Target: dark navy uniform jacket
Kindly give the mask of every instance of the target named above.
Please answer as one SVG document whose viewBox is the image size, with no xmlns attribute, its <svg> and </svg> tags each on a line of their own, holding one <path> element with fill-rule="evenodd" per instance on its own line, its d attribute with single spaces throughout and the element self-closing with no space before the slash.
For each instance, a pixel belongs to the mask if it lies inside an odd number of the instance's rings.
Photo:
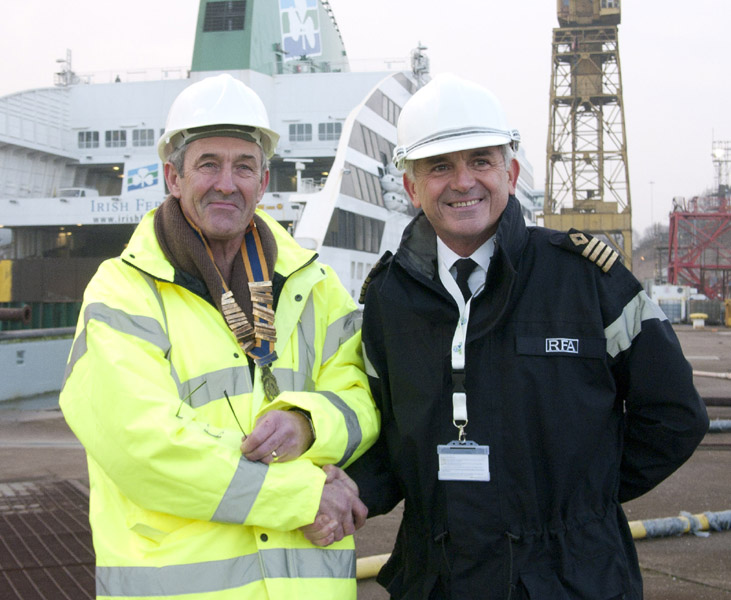
<svg viewBox="0 0 731 600">
<path fill-rule="evenodd" d="M 498 226 L 495 249 L 483 291 L 473 298 L 466 341 L 465 383 L 468 414 L 467 439 L 489 447 L 490 482 L 438 481 L 437 445 L 455 440 L 458 432 L 452 423 L 453 380 L 450 349 L 459 314 L 457 304 L 438 279 L 435 232 L 422 212 L 408 226 L 396 255 L 385 255 L 366 282 L 363 339 L 372 391 L 383 416 L 379 442 L 347 471 L 359 485 L 371 516 L 388 512 L 405 498 L 404 516 L 393 554 L 378 578 L 396 599 L 456 598 L 461 600 L 518 598 L 599 600 L 642 597 L 641 578 L 633 541 L 620 503 L 641 496 L 673 472 L 691 455 L 709 427 L 705 408 L 692 383 L 692 373 L 669 322 L 610 247 L 587 234 L 526 227 L 517 199 L 511 197 Z"/>
</svg>

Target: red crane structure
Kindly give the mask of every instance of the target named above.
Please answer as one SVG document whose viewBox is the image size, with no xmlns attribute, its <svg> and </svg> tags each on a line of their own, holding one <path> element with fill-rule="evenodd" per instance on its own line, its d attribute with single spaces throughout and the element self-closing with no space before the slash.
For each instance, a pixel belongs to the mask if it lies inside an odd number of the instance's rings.
<svg viewBox="0 0 731 600">
<path fill-rule="evenodd" d="M 729 165 L 731 161 L 731 142 L 717 142 L 713 141 L 712 155 L 716 173 L 716 191 L 708 196 L 695 197 L 688 201 L 681 198 L 674 198 L 669 227 L 668 283 L 693 286 L 710 299 L 724 300 L 731 297 L 731 197 L 729 185 Z"/>
</svg>

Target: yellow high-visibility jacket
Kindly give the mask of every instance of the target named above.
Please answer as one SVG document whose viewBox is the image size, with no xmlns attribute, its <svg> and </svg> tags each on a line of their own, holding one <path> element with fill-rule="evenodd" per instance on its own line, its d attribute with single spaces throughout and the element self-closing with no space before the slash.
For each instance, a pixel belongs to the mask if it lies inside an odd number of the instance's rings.
<svg viewBox="0 0 731 600">
<path fill-rule="evenodd" d="M 265 400 L 258 367 L 252 382 L 247 359 L 216 307 L 189 289 L 192 285 L 165 258 L 154 235 L 152 211 L 143 218 L 121 257 L 104 261 L 87 288 L 59 402 L 66 420 L 87 451 L 90 483 L 90 517 L 97 563 L 97 597 L 147 599 L 355 599 L 355 557 L 352 536 L 323 549 L 311 545 L 297 528 L 315 520 L 325 479 L 322 464 L 347 465 L 364 452 L 377 437 L 379 417 L 369 391 L 361 353 L 360 319 L 355 304 L 330 268 L 315 261 L 316 253 L 302 249 L 270 216 L 258 211 L 274 233 L 278 248 L 275 271 L 285 278 L 276 310 L 277 358 L 272 367 L 282 393 L 271 404 Z M 311 413 L 317 439 L 299 460 L 267 465 L 243 459 L 240 450 L 242 431 L 251 432 L 257 418 L 269 410 L 299 407 Z"/>
</svg>

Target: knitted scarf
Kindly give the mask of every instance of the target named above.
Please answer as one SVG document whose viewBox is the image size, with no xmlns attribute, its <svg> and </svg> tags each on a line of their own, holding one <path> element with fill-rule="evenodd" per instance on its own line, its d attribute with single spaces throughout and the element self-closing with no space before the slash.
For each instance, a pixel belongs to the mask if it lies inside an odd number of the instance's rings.
<svg viewBox="0 0 731 600">
<path fill-rule="evenodd" d="M 154 228 L 157 239 L 165 256 L 175 269 L 204 282 L 216 307 L 222 312 L 221 297 L 224 291 L 220 276 L 206 249 L 203 240 L 188 221 L 183 213 L 178 199 L 170 194 L 154 214 Z M 229 287 L 237 303 L 244 312 L 249 322 L 253 323 L 252 304 L 245 266 L 240 252 L 234 262 Z M 273 274 L 277 255 L 277 246 L 271 231 L 259 216 L 255 215 L 251 224 L 257 228 L 261 240 L 263 256 L 270 274 Z"/>
</svg>

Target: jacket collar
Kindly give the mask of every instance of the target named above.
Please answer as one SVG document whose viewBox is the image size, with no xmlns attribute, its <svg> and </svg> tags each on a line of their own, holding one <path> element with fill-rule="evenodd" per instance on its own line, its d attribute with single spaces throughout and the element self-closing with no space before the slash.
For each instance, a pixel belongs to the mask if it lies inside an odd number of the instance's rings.
<svg viewBox="0 0 731 600">
<path fill-rule="evenodd" d="M 181 284 L 202 296 L 207 296 L 195 284 L 190 277 L 176 271 L 166 258 L 157 240 L 154 229 L 154 214 L 155 208 L 144 216 L 135 230 L 126 248 L 120 257 L 126 262 L 156 279 Z M 277 245 L 277 260 L 275 266 L 275 287 L 279 278 L 283 279 L 317 259 L 317 254 L 310 250 L 303 249 L 282 227 L 277 221 L 262 210 L 257 209 L 256 214 L 264 220 L 274 235 Z"/>
<path fill-rule="evenodd" d="M 467 341 L 480 336 L 495 326 L 504 315 L 517 279 L 517 268 L 528 239 L 528 233 L 519 201 L 511 195 L 501 217 L 495 237 L 495 252 L 488 271 L 484 292 L 475 298 L 471 315 Z M 437 265 L 436 233 L 424 214 L 420 212 L 405 229 L 399 249 L 394 257 L 395 261 L 413 277 L 436 292 L 440 292 L 448 302 L 451 298 L 436 277 Z"/>
<path fill-rule="evenodd" d="M 409 224 L 404 231 L 397 256 L 403 266 L 413 273 L 419 273 L 429 279 L 434 279 L 437 269 L 437 256 L 436 233 L 423 212 L 420 212 Z M 512 267 L 517 263 L 527 241 L 528 234 L 522 213 L 520 204 L 516 197 L 511 195 L 500 219 L 495 237 L 496 245 L 496 254 L 502 254 Z"/>
<path fill-rule="evenodd" d="M 511 195 L 501 218 L 496 235 L 496 249 L 501 249 L 512 266 L 516 266 L 522 254 L 528 239 L 528 232 L 520 203 L 516 197 Z"/>
</svg>

